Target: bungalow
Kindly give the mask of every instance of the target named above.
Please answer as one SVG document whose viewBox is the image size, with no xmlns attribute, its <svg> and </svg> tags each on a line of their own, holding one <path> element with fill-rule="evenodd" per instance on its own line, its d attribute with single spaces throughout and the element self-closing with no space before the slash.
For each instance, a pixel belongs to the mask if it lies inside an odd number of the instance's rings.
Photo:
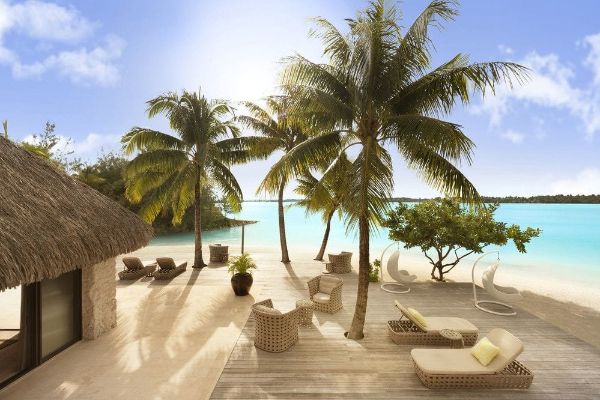
<svg viewBox="0 0 600 400">
<path fill-rule="evenodd" d="M 82 183 L 68 176 L 45 160 L 22 149 L 4 138 L 0 138 L 0 388 L 82 339 L 93 340 L 116 325 L 116 299 L 115 256 L 135 250 L 147 244 L 153 235 L 152 228 L 120 205 Z"/>
</svg>

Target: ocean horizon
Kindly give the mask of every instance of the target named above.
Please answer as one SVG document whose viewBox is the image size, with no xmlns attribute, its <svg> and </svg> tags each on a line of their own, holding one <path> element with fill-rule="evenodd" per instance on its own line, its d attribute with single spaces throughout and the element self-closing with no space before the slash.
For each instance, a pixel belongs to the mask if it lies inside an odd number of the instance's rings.
<svg viewBox="0 0 600 400">
<path fill-rule="evenodd" d="M 496 220 L 511 224 L 517 224 L 523 227 L 529 226 L 543 229 L 540 237 L 534 239 L 527 245 L 527 253 L 519 253 L 511 241 L 505 246 L 487 246 L 486 251 L 500 251 L 501 271 L 512 271 L 532 276 L 549 277 L 563 282 L 598 288 L 600 284 L 600 204 L 519 204 L 507 203 L 501 204 L 496 213 Z M 252 247 L 279 247 L 279 237 L 276 202 L 251 202 L 244 202 L 242 212 L 229 216 L 236 219 L 258 221 L 245 227 L 245 251 L 252 253 Z M 306 214 L 304 209 L 287 202 L 285 215 L 288 246 L 292 257 L 295 250 L 313 250 L 316 255 L 321 243 L 325 227 L 320 215 Z M 358 239 L 356 231 L 347 231 L 344 222 L 336 216 L 332 222 L 327 252 L 337 252 L 344 250 L 358 253 Z M 241 226 L 203 232 L 203 244 L 218 243 L 240 246 L 241 241 Z M 158 235 L 151 241 L 150 245 L 192 245 L 194 238 L 192 232 Z M 385 228 L 381 228 L 372 235 L 370 247 L 372 260 L 379 258 L 385 247 L 392 243 Z M 406 250 L 400 247 L 411 259 L 422 257 L 424 265 L 428 262 L 418 249 Z M 470 269 L 476 255 L 463 259 L 457 268 Z M 491 262 L 496 256 L 490 256 L 486 259 Z"/>
</svg>

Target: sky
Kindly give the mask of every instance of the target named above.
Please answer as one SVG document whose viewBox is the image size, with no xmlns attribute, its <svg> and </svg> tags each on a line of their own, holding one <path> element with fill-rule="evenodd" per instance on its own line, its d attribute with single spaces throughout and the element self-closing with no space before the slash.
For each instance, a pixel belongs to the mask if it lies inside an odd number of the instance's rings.
<svg viewBox="0 0 600 400">
<path fill-rule="evenodd" d="M 282 59 L 297 52 L 318 62 L 321 56 L 319 41 L 308 37 L 312 17 L 325 17 L 340 27 L 368 3 L 364 1 L 323 0 L 183 0 L 176 2 L 131 0 L 125 1 L 20 1 L 0 0 L 0 120 L 8 120 L 11 139 L 25 140 L 42 131 L 46 121 L 56 123 L 56 134 L 72 138 L 71 148 L 78 157 L 92 161 L 103 152 L 119 150 L 119 138 L 135 125 L 169 131 L 164 117 L 146 118 L 146 101 L 166 91 L 200 90 L 209 98 L 256 101 L 275 92 Z M 462 170 L 483 195 L 592 194 L 600 191 L 600 1 L 582 0 L 574 3 L 555 0 L 514 0 L 494 1 L 463 0 L 459 6 L 460 16 L 431 35 L 436 48 L 432 63 L 437 66 L 459 53 L 469 54 L 471 61 L 516 61 L 532 69 L 529 82 L 513 90 L 501 86 L 495 96 L 475 97 L 469 106 L 458 106 L 446 119 L 461 124 L 476 146 L 472 165 L 461 165 Z M 424 197 L 437 195 L 394 155 L 395 196 Z M 280 154 L 275 154 L 267 160 L 233 168 L 247 199 L 269 197 L 256 192 L 257 185 Z M 408 0 L 397 3 L 402 13 L 401 26 L 408 26 L 429 1 Z M 294 197 L 292 184 L 285 196 Z"/>
</svg>

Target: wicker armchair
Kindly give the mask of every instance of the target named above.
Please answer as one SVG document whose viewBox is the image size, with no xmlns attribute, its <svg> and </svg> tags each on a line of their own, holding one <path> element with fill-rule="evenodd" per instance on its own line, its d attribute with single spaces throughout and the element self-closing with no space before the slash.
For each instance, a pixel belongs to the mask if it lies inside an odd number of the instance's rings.
<svg viewBox="0 0 600 400">
<path fill-rule="evenodd" d="M 256 322 L 254 345 L 259 349 L 270 352 L 282 352 L 287 350 L 295 344 L 298 340 L 298 329 L 300 308 L 295 309 L 284 314 L 273 308 L 273 304 L 271 298 L 257 303 L 252 306 L 252 312 Z"/>
<path fill-rule="evenodd" d="M 310 299 L 313 301 L 315 310 L 332 314 L 337 312 L 343 307 L 342 300 L 342 295 L 343 281 L 341 278 L 327 275 L 320 275 L 307 282 L 308 286 Z"/>
<path fill-rule="evenodd" d="M 342 252 L 339 254 L 328 254 L 329 259 L 329 263 L 326 263 L 326 271 L 339 274 L 350 273 L 351 271 L 351 264 L 352 252 Z"/>
</svg>

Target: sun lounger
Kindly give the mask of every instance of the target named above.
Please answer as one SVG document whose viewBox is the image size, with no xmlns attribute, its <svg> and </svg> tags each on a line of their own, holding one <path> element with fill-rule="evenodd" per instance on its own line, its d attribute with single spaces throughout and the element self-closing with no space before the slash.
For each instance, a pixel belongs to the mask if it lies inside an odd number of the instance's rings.
<svg viewBox="0 0 600 400">
<path fill-rule="evenodd" d="M 487 337 L 492 343 L 500 348 L 500 352 L 487 366 L 483 366 L 471 353 L 471 348 L 457 349 L 412 349 L 411 356 L 417 375 L 425 386 L 429 388 L 503 388 L 526 389 L 531 385 L 533 378 L 531 371 L 516 359 L 523 350 L 523 345 L 521 341 L 504 329 L 493 329 Z"/>
<path fill-rule="evenodd" d="M 157 263 L 154 261 L 142 261 L 136 257 L 124 257 L 123 259 L 124 269 L 118 273 L 119 279 L 124 280 L 135 280 L 145 276 L 152 275 L 157 267 Z"/>
<path fill-rule="evenodd" d="M 467 320 L 462 318 L 450 317 L 426 317 L 426 327 L 415 319 L 408 310 L 397 301 L 395 301 L 395 305 L 401 311 L 401 318 L 397 320 L 388 321 L 388 332 L 391 339 L 397 344 L 404 345 L 408 344 L 417 345 L 444 346 L 450 345 L 450 341 L 439 333 L 444 329 L 452 330 L 461 333 L 465 346 L 472 346 L 477 340 L 479 331 L 477 327 Z"/>
<path fill-rule="evenodd" d="M 187 265 L 187 261 L 175 261 L 171 258 L 165 257 L 156 258 L 159 268 L 153 275 L 156 280 L 168 280 L 173 278 L 182 273 L 186 270 Z"/>
</svg>

